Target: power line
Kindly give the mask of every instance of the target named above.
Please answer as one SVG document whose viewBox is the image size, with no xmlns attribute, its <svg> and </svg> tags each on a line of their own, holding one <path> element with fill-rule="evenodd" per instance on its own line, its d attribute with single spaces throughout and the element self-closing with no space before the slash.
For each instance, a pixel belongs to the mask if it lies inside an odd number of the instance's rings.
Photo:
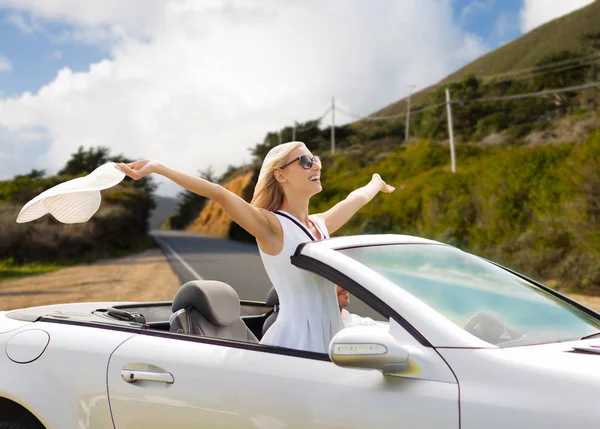
<svg viewBox="0 0 600 429">
<path fill-rule="evenodd" d="M 523 69 L 505 72 L 487 76 L 482 76 L 481 79 L 487 79 L 495 77 L 516 75 L 523 74 L 531 72 L 540 72 L 538 73 L 546 72 L 547 69 L 551 69 L 555 67 L 568 64 L 572 64 L 581 62 L 585 60 L 600 60 L 600 53 L 594 53 L 592 55 L 564 60 L 532 67 L 527 69 Z"/>
<path fill-rule="evenodd" d="M 489 102 L 538 97 L 543 95 L 561 93 L 593 88 L 600 87 L 600 82 L 594 82 L 586 84 L 549 90 L 495 97 L 485 97 L 473 99 L 452 100 L 451 104 L 463 104 L 479 102 Z M 403 112 L 395 115 L 379 116 L 375 117 L 367 116 L 361 116 L 336 107 L 336 110 L 348 116 L 353 117 L 359 120 L 369 120 L 373 121 L 382 120 L 407 117 L 407 113 Z M 446 101 L 432 105 L 423 107 L 423 108 L 411 111 L 411 114 L 416 114 L 421 113 L 438 108 L 442 106 L 446 105 Z"/>
<path fill-rule="evenodd" d="M 413 115 L 415 113 L 421 113 L 427 111 L 432 110 L 439 107 L 443 106 L 447 103 L 444 102 L 443 102 L 428 106 L 417 110 L 412 111 Z"/>
<path fill-rule="evenodd" d="M 348 112 L 342 109 L 336 108 L 336 110 L 348 116 L 353 117 L 359 120 L 376 121 L 383 120 L 387 120 L 397 118 L 403 118 L 407 116 L 407 112 L 403 112 L 395 115 L 379 116 L 363 116 L 353 113 Z M 424 107 L 420 109 L 415 110 L 411 110 L 411 115 L 431 110 L 441 106 L 443 106 L 447 103 L 444 102 Z"/>
<path fill-rule="evenodd" d="M 556 73 L 568 70 L 586 67 L 600 62 L 600 57 L 599 59 L 579 64 L 569 65 L 556 69 L 548 70 L 537 72 L 533 72 L 525 75 L 513 77 L 508 77 L 504 79 L 498 80 L 491 80 L 489 84 L 495 84 L 504 82 L 525 80 L 526 79 L 530 79 L 539 74 Z"/>
<path fill-rule="evenodd" d="M 568 92 L 600 87 L 600 82 L 593 82 L 591 83 L 548 90 L 534 92 L 495 97 L 483 98 L 464 100 L 452 100 L 453 105 L 458 103 L 463 104 L 479 102 L 487 102 L 511 100 L 518 99 L 536 97 L 549 94 L 554 94 Z"/>
<path fill-rule="evenodd" d="M 590 55 L 577 58 L 573 58 L 529 68 L 500 73 L 475 77 L 481 80 L 492 80 L 492 83 L 501 83 L 507 81 L 522 80 L 530 78 L 538 74 L 549 73 L 555 73 L 581 67 L 592 65 L 600 62 L 600 53 L 595 53 Z M 366 120 L 370 121 L 389 120 L 399 118 L 408 118 L 408 111 L 393 115 L 373 116 L 365 116 L 350 112 L 336 106 L 336 110 L 345 115 L 358 120 Z M 485 99 L 481 97 L 480 101 L 498 101 L 512 99 L 525 98 L 527 94 L 518 94 L 512 96 L 498 97 Z M 420 93 L 426 93 L 432 91 L 438 87 L 460 82 L 464 79 L 442 82 L 420 91 Z M 409 112 L 413 114 L 424 112 L 444 105 L 447 103 L 441 103 L 434 105 L 415 110 Z M 573 87 L 573 89 L 565 89 L 565 92 L 580 89 L 579 87 Z M 466 102 L 466 100 L 453 100 L 452 103 L 461 102 Z M 530 96 L 534 96 L 544 93 L 540 92 L 538 93 L 530 93 Z M 326 112 L 319 120 L 320 121 L 331 109 L 330 107 Z M 499 77 L 507 77 L 503 80 L 493 80 Z M 555 67 L 567 65 L 566 67 L 555 69 Z M 478 99 L 467 101 L 474 102 Z M 407 100 L 403 98 L 400 102 Z M 581 88 L 587 88 L 586 85 Z"/>
<path fill-rule="evenodd" d="M 364 118 L 363 116 L 353 113 L 351 113 L 337 107 L 336 110 L 341 113 L 354 118 L 359 119 L 359 120 Z"/>
<path fill-rule="evenodd" d="M 325 112 L 325 113 L 320 116 L 317 120 L 317 122 L 319 122 L 331 111 L 331 107 L 329 107 Z"/>
<path fill-rule="evenodd" d="M 480 80 L 486 80 L 498 83 L 514 80 L 521 80 L 533 77 L 538 74 L 563 71 L 581 66 L 591 65 L 600 61 L 600 53 L 596 53 L 587 56 L 554 62 L 534 67 L 487 75 L 474 75 L 474 77 Z M 439 82 L 421 90 L 418 94 L 431 92 L 440 87 L 462 82 L 464 80 L 464 76 L 461 78 Z M 573 67 L 555 70 L 551 70 L 555 67 L 568 64 L 575 64 Z M 526 75 L 518 78 L 510 78 L 510 76 L 518 76 L 520 75 Z M 508 77 L 503 80 L 495 80 L 500 77 Z M 590 60 L 580 64 L 576 64 L 585 60 Z M 403 98 L 400 102 L 405 100 Z"/>
<path fill-rule="evenodd" d="M 371 120 L 375 121 L 380 120 L 385 120 L 403 117 L 407 116 L 404 112 L 399 114 L 386 116 L 375 116 L 377 117 L 369 116 L 362 116 L 358 114 L 349 112 L 346 111 L 337 107 L 336 108 L 337 111 L 351 117 L 353 117 L 359 120 Z M 412 112 L 415 113 L 415 111 Z"/>
<path fill-rule="evenodd" d="M 600 82 L 591 82 L 591 83 L 533 92 L 494 97 L 484 97 L 472 99 L 456 99 L 427 106 L 421 108 L 410 112 L 412 115 L 429 111 L 450 104 L 459 104 L 461 105 L 473 103 L 479 103 L 503 101 L 522 99 L 582 90 L 596 88 L 600 88 Z M 353 118 L 359 121 L 377 121 L 408 117 L 408 112 L 402 112 L 396 115 L 374 116 L 363 116 L 353 113 L 332 105 L 318 119 L 311 121 L 311 125 L 301 128 L 296 128 L 296 122 L 293 127 L 294 139 L 297 132 L 302 132 L 307 131 L 320 125 L 321 120 L 334 109 L 340 113 Z M 439 124 L 436 123 L 432 135 Z"/>
<path fill-rule="evenodd" d="M 294 126 L 295 133 L 296 132 L 302 132 L 307 131 L 320 125 L 320 121 L 331 111 L 331 107 L 329 107 L 317 120 L 308 121 L 312 123 L 311 124 L 303 128 L 298 128 Z"/>
<path fill-rule="evenodd" d="M 432 139 L 432 138 L 436 131 L 442 119 L 447 117 L 447 110 L 443 110 L 443 114 L 439 115 L 437 120 L 432 128 L 432 130 L 429 134 L 428 139 Z"/>
</svg>

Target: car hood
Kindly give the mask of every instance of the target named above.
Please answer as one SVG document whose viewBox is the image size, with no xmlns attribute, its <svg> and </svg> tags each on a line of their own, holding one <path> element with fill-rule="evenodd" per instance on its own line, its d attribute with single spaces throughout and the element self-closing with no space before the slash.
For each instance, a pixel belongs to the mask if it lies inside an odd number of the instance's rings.
<svg viewBox="0 0 600 429">
<path fill-rule="evenodd" d="M 27 321 L 17 320 L 10 318 L 6 317 L 6 312 L 0 312 L 0 334 L 12 331 L 18 329 L 31 323 Z"/>
<path fill-rule="evenodd" d="M 559 369 L 561 373 L 579 374 L 600 379 L 600 338 L 593 339 L 538 345 L 507 348 L 498 351 L 503 354 L 503 358 L 516 364 L 532 365 L 542 369 L 554 370 Z"/>
<path fill-rule="evenodd" d="M 542 395 L 550 395 L 554 392 L 577 388 L 581 395 L 588 391 L 595 398 L 600 386 L 600 353 L 596 352 L 600 345 L 600 339 L 594 339 L 505 348 L 481 348 L 477 349 L 455 348 L 437 349 L 455 373 L 459 381 L 468 384 L 494 386 L 494 389 L 506 389 L 514 394 L 520 389 Z M 543 389 L 549 389 L 553 392 L 548 392 Z"/>
</svg>

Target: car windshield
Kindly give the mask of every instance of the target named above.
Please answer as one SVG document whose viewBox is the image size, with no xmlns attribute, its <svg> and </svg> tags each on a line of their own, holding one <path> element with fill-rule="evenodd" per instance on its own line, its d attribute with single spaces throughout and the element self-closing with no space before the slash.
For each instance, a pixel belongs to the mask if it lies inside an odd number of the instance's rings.
<svg viewBox="0 0 600 429">
<path fill-rule="evenodd" d="M 530 345 L 580 339 L 585 336 L 600 331 L 600 322 L 591 316 L 539 287 L 499 267 L 480 258 L 449 246 L 430 244 L 409 244 L 372 246 L 343 249 L 340 252 L 371 268 L 404 290 L 428 305 L 457 325 L 483 340 L 502 347 Z"/>
</svg>

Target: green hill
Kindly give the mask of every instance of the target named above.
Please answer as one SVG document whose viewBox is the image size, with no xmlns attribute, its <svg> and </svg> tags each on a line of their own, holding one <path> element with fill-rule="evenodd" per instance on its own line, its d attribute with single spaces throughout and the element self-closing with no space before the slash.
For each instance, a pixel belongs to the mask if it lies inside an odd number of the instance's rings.
<svg viewBox="0 0 600 429">
<path fill-rule="evenodd" d="M 563 290 L 600 294 L 600 172 L 600 131 L 585 139 L 580 139 L 576 142 L 532 147 L 513 145 L 486 147 L 476 144 L 464 144 L 457 147 L 458 170 L 454 174 L 449 171 L 449 154 L 447 145 L 430 142 L 421 142 L 405 145 L 381 142 L 356 151 L 324 156 L 321 176 L 324 190 L 311 199 L 311 213 L 322 212 L 346 197 L 353 190 L 368 183 L 372 174 L 376 172 L 398 189 L 391 195 L 379 195 L 348 222 L 336 235 L 379 233 L 409 234 L 438 240 L 496 261 Z"/>
<path fill-rule="evenodd" d="M 564 51 L 578 52 L 584 55 L 595 54 L 600 54 L 600 0 L 597 0 L 592 4 L 549 22 L 481 57 L 448 76 L 437 84 L 427 88 L 420 92 L 413 95 L 411 103 L 416 106 L 424 103 L 432 89 L 445 84 L 458 81 L 470 75 L 482 77 L 506 73 L 535 67 L 538 62 L 551 55 Z M 373 116 L 398 114 L 406 109 L 406 99 L 402 99 L 376 112 Z"/>
</svg>

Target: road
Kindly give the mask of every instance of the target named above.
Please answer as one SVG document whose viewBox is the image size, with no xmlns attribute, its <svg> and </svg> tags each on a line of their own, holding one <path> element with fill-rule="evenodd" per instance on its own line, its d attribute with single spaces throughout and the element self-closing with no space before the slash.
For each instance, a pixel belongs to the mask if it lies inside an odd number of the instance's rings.
<svg viewBox="0 0 600 429">
<path fill-rule="evenodd" d="M 259 255 L 257 245 L 248 244 L 230 240 L 204 236 L 189 232 L 165 230 L 153 230 L 151 234 L 159 244 L 182 284 L 192 279 L 219 280 L 232 286 L 237 292 L 241 299 L 260 301 L 264 302 L 271 285 Z M 379 320 L 385 320 L 371 308 L 351 295 L 350 302 L 347 310 L 365 317 L 369 317 Z"/>
<path fill-rule="evenodd" d="M 152 230 L 151 234 L 162 249 L 182 284 L 188 281 L 200 278 L 206 280 L 219 280 L 231 285 L 237 292 L 241 299 L 250 300 L 264 301 L 271 286 L 259 255 L 257 245 L 238 242 L 230 240 L 198 235 L 192 232 L 164 230 Z"/>
</svg>

